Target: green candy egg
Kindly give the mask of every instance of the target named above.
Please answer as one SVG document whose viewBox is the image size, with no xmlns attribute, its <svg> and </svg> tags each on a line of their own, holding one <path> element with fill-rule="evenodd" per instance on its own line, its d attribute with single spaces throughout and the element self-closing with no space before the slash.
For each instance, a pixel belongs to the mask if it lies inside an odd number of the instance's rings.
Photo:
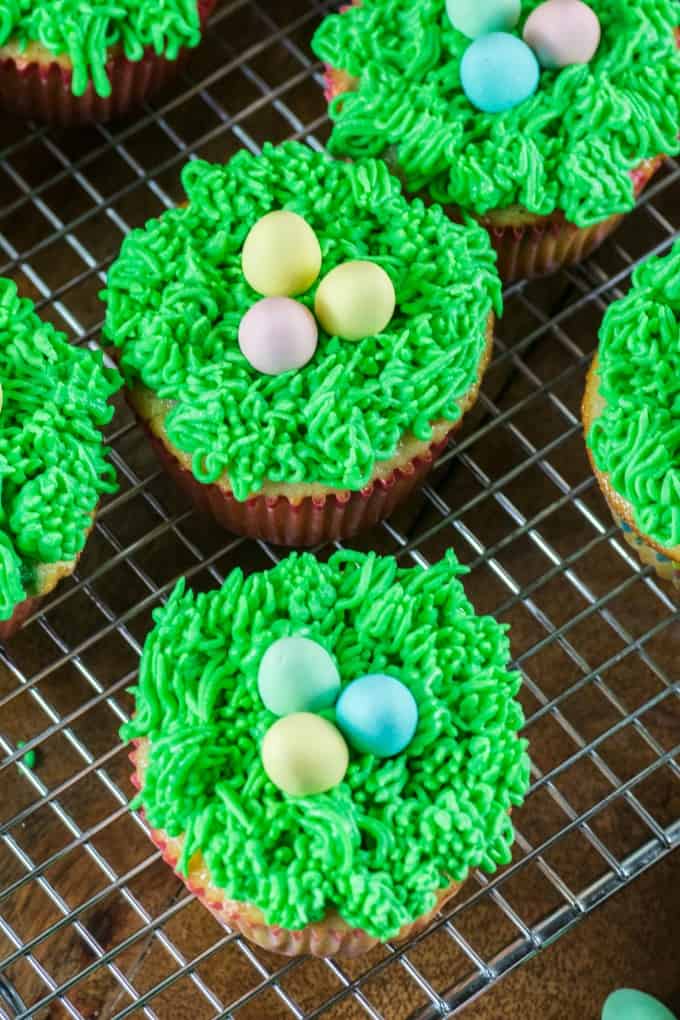
<svg viewBox="0 0 680 1020">
<path fill-rule="evenodd" d="M 315 314 L 320 324 L 328 334 L 345 340 L 356 341 L 382 332 L 389 323 L 394 313 L 396 300 L 394 288 L 391 279 L 382 267 L 370 261 L 357 260 L 339 264 L 322 279 L 315 296 Z"/>
<path fill-rule="evenodd" d="M 675 1016 L 660 1002 L 652 996 L 638 990 L 622 988 L 610 994 L 605 1002 L 602 1013 L 602 1020 L 676 1020 Z"/>
<path fill-rule="evenodd" d="M 338 785 L 344 777 L 349 763 L 349 756 L 347 744 L 338 729 L 321 716 L 306 712 L 288 715 L 276 721 L 265 734 L 261 750 L 262 764 L 270 780 L 282 791 L 293 796 L 308 796 L 324 792 Z"/>
<path fill-rule="evenodd" d="M 336 664 L 330 654 L 319 643 L 304 637 L 292 636 L 281 638 L 270 645 L 261 660 L 258 675 L 258 689 L 264 705 L 276 715 L 282 716 L 297 712 L 315 712 L 333 705 L 340 690 L 340 678 Z"/>
<path fill-rule="evenodd" d="M 304 293 L 318 277 L 321 267 L 321 249 L 316 235 L 304 218 L 290 211 L 278 210 L 267 214 L 254 224 L 247 236 L 242 249 L 242 271 L 247 281 L 255 291 L 267 297 L 292 297 Z"/>
</svg>

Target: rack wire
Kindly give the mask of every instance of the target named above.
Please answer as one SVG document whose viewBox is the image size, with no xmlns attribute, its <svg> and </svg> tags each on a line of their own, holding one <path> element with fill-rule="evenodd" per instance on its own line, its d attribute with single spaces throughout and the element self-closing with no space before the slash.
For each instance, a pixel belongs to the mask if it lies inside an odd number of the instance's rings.
<svg viewBox="0 0 680 1020">
<path fill-rule="evenodd" d="M 213 1018 L 425 1020 L 450 1015 L 562 934 L 680 844 L 680 617 L 671 592 L 636 558 L 614 527 L 587 466 L 578 406 L 603 309 L 623 293 L 640 259 L 670 249 L 680 218 L 680 166 L 670 160 L 624 225 L 587 263 L 550 279 L 508 287 L 493 363 L 459 441 L 442 456 L 428 485 L 390 520 L 354 543 L 426 567 L 451 546 L 471 569 L 466 586 L 478 608 L 510 623 L 534 765 L 530 795 L 514 816 L 518 837 L 512 864 L 491 879 L 475 874 L 435 924 L 405 945 L 387 945 L 356 961 L 285 959 L 259 950 L 215 921 L 183 888 L 148 841 L 142 820 L 128 812 L 130 766 L 116 731 L 132 710 L 129 693 L 151 614 L 182 574 L 199 589 L 213 587 L 238 563 L 249 572 L 275 563 L 285 551 L 230 536 L 199 517 L 158 469 L 139 430 L 121 401 L 108 436 L 122 487 L 104 504 L 76 575 L 62 585 L 0 655 L 0 1018 Z M 266 139 L 299 138 L 320 149 L 329 133 L 319 67 L 308 49 L 313 30 L 332 5 L 314 0 L 222 0 L 203 42 L 175 87 L 129 122 L 66 133 L 7 119 L 0 151 L 0 275 L 11 276 L 42 312 L 81 344 L 96 344 L 102 320 L 97 294 L 125 233 L 178 201 L 180 166 L 194 156 L 221 161 L 243 145 L 256 152 Z"/>
</svg>

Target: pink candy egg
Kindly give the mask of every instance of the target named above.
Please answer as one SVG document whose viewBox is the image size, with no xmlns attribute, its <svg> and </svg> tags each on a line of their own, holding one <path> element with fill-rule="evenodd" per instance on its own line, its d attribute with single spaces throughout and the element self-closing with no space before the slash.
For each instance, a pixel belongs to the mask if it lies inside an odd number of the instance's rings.
<svg viewBox="0 0 680 1020">
<path fill-rule="evenodd" d="M 535 9 L 526 21 L 523 33 L 524 40 L 533 50 L 542 66 L 551 69 L 563 68 L 573 64 L 584 64 L 590 61 L 598 48 L 601 33 L 599 20 L 593 9 L 581 0 L 547 0 Z"/>
<path fill-rule="evenodd" d="M 240 324 L 238 337 L 240 350 L 253 367 L 264 374 L 275 375 L 301 368 L 313 357 L 317 345 L 318 330 L 315 318 L 305 305 L 289 297 L 268 297 L 254 304 L 243 317 Z"/>
</svg>

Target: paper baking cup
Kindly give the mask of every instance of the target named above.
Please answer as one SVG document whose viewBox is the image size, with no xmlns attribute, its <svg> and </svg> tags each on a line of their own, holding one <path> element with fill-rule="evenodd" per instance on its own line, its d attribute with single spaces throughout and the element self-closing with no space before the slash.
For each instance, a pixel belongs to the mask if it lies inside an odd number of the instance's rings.
<svg viewBox="0 0 680 1020">
<path fill-rule="evenodd" d="M 385 479 L 376 479 L 360 491 L 332 491 L 320 497 L 306 497 L 295 503 L 282 495 L 274 497 L 259 495 L 242 502 L 237 501 L 231 493 L 214 484 L 204 484 L 196 480 L 192 472 L 183 466 L 166 446 L 148 427 L 143 419 L 139 418 L 162 465 L 178 486 L 188 494 L 199 509 L 211 516 L 222 526 L 232 532 L 286 546 L 305 547 L 339 539 L 346 539 L 384 519 L 422 483 L 450 437 L 460 426 L 460 421 L 454 424 L 445 438 L 433 444 L 421 455 L 393 470 Z"/>
<path fill-rule="evenodd" d="M 675 563 L 667 556 L 650 545 L 622 518 L 615 513 L 611 513 L 615 522 L 620 528 L 624 538 L 630 547 L 634 549 L 643 564 L 651 566 L 661 579 L 672 584 L 680 592 L 680 564 Z"/>
<path fill-rule="evenodd" d="M 43 596 L 33 596 L 25 599 L 15 606 L 12 616 L 8 619 L 4 621 L 0 621 L 0 641 L 6 641 L 15 634 L 32 614 L 37 611 L 43 599 Z"/>
<path fill-rule="evenodd" d="M 266 950 L 289 956 L 301 955 L 355 957 L 365 954 L 379 944 L 379 940 L 362 929 L 351 928 L 335 911 L 320 921 L 312 923 L 299 930 L 292 930 L 266 924 L 262 912 L 250 904 L 225 899 L 223 893 L 211 883 L 207 867 L 198 853 L 190 861 L 187 877 L 178 873 L 177 866 L 182 850 L 182 837 L 172 838 L 163 830 L 149 829 L 150 838 L 161 852 L 164 860 L 202 904 L 221 922 L 233 930 L 237 930 L 252 942 Z M 437 893 L 436 904 L 431 911 L 402 927 L 392 941 L 401 941 L 414 935 L 428 926 L 445 904 L 459 892 L 463 883 L 453 883 Z M 137 790 L 143 785 L 137 763 L 140 741 L 134 741 L 135 747 L 129 756 L 135 770 L 130 779 Z"/>
<path fill-rule="evenodd" d="M 106 121 L 123 116 L 162 89 L 176 74 L 192 51 L 184 48 L 176 60 L 171 61 L 148 48 L 139 61 L 130 61 L 121 54 L 114 55 L 107 61 L 106 70 L 111 86 L 111 95 L 105 98 L 98 95 L 90 81 L 83 96 L 75 96 L 71 90 L 71 71 L 55 62 L 45 63 L 36 61 L 26 62 L 9 57 L 0 57 L 0 107 L 7 112 L 27 118 L 41 120 L 64 126 Z M 203 25 L 216 4 L 216 0 L 199 0 L 199 10 Z"/>
</svg>

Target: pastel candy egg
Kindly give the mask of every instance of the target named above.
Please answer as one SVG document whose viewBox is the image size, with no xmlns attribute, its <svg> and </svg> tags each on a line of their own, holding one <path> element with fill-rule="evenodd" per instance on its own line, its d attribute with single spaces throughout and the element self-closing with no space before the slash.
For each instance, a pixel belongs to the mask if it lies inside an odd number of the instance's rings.
<svg viewBox="0 0 680 1020">
<path fill-rule="evenodd" d="M 354 681 L 345 687 L 336 703 L 336 721 L 351 746 L 360 752 L 373 754 L 379 757 L 387 757 L 398 754 L 409 744 L 415 732 L 418 720 L 418 709 L 417 704 L 409 688 L 396 678 L 383 674 L 369 674 Z"/>
<path fill-rule="evenodd" d="M 447 0 L 446 7 L 449 18 L 455 28 L 469 38 L 474 39 L 480 36 L 499 31 L 507 31 L 515 27 L 519 19 L 521 11 L 521 0 Z"/>
<path fill-rule="evenodd" d="M 340 677 L 335 662 L 329 653 L 318 643 L 305 637 L 292 636 L 279 639 L 269 646 L 261 660 L 258 673 L 258 689 L 264 705 L 276 715 L 283 716 L 298 712 L 316 712 L 334 704 L 340 688 Z"/>
<path fill-rule="evenodd" d="M 316 235 L 304 218 L 292 212 L 280 210 L 265 215 L 252 227 L 245 240 L 242 251 L 242 270 L 247 281 L 254 290 L 265 296 L 294 296 L 304 293 L 318 277 L 321 267 L 321 249 Z"/>
<path fill-rule="evenodd" d="M 303 712 L 288 715 L 276 721 L 265 734 L 261 751 L 263 767 L 271 781 L 285 793 L 296 796 L 306 796 L 324 792 L 338 785 L 344 777 L 348 766 L 349 756 L 347 745 L 342 735 L 335 726 L 322 717 L 311 713 Z"/>
<path fill-rule="evenodd" d="M 290 298 L 282 297 L 263 298 L 252 306 L 240 321 L 238 339 L 241 352 L 255 369 L 267 375 L 275 375 L 303 367 L 313 356 L 317 346 L 318 330 L 314 316 L 305 305 Z"/>
<path fill-rule="evenodd" d="M 591 60 L 599 45 L 601 33 L 599 20 L 593 9 L 581 0 L 547 0 L 534 10 L 525 23 L 523 34 L 524 41 L 533 49 L 542 66 L 551 69 L 561 68 L 574 64 L 585 64 Z"/>
<path fill-rule="evenodd" d="M 531 96 L 537 88 L 540 72 L 537 60 L 529 46 L 520 39 L 508 33 L 496 32 L 479 38 L 472 42 L 463 55 L 460 66 L 461 86 L 471 104 L 486 113 L 498 113 L 516 106 Z"/>
<path fill-rule="evenodd" d="M 387 273 L 378 264 L 368 261 L 357 260 L 338 265 L 324 277 L 318 287 L 315 299 L 315 314 L 320 324 L 327 333 L 345 340 L 356 341 L 381 332 L 389 323 L 394 313 L 396 299 L 393 284 Z"/>
<path fill-rule="evenodd" d="M 632 989 L 620 989 L 610 994 L 605 1002 L 602 1014 L 602 1020 L 676 1020 L 674 1014 L 655 998 L 642 992 Z"/>
</svg>

